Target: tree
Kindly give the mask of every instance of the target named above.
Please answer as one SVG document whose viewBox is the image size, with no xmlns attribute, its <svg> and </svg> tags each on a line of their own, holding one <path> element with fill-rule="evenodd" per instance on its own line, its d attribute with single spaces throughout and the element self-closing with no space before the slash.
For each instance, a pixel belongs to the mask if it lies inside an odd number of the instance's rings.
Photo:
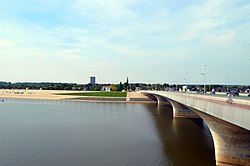
<svg viewBox="0 0 250 166">
<path fill-rule="evenodd" d="M 117 91 L 122 91 L 123 89 L 123 85 L 121 81 L 117 89 Z"/>
<path fill-rule="evenodd" d="M 117 91 L 118 88 L 114 85 L 112 83 L 111 87 L 111 91 Z"/>
</svg>

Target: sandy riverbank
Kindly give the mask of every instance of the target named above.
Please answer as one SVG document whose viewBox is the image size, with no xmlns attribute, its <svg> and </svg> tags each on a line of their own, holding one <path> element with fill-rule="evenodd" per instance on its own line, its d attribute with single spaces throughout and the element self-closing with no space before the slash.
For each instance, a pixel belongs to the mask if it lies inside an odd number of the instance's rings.
<svg viewBox="0 0 250 166">
<path fill-rule="evenodd" d="M 20 90 L 16 89 L 12 90 L 0 89 L 0 99 L 3 98 L 12 98 L 31 99 L 37 99 L 56 100 L 72 100 L 88 102 L 127 102 L 126 98 L 98 97 L 88 97 L 81 96 L 61 95 L 56 95 L 54 94 L 67 93 L 79 93 L 79 91 L 74 91 L 54 90 Z M 129 102 L 132 103 L 153 103 L 147 97 L 143 95 L 138 92 L 128 92 L 127 97 L 129 97 Z"/>
<path fill-rule="evenodd" d="M 9 90 L 1 89 L 0 92 L 0 98 L 16 98 L 33 99 L 45 99 L 58 100 L 62 99 L 73 98 L 72 96 L 62 95 L 56 95 L 54 94 L 61 93 L 75 93 L 75 91 L 67 91 L 49 90 L 14 90 Z"/>
</svg>

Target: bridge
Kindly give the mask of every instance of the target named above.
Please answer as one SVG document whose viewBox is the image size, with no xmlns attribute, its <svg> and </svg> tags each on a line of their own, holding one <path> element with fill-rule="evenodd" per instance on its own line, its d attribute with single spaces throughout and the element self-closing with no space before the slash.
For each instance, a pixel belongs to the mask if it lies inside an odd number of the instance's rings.
<svg viewBox="0 0 250 166">
<path fill-rule="evenodd" d="M 234 99 L 235 104 L 230 104 L 226 103 L 226 99 L 222 97 L 217 97 L 213 96 L 196 94 L 162 91 L 139 91 L 143 94 L 157 101 L 158 105 L 171 105 L 173 109 L 173 116 L 176 118 L 202 118 L 208 126 L 212 136 L 214 144 L 215 150 L 216 165 L 223 166 L 239 165 L 243 165 L 250 166 L 250 100 Z"/>
</svg>

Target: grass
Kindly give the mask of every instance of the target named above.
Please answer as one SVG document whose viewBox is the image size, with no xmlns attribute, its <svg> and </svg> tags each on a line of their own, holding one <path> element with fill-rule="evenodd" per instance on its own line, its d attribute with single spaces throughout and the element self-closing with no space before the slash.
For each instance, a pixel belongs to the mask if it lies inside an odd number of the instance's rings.
<svg viewBox="0 0 250 166">
<path fill-rule="evenodd" d="M 125 92 L 81 92 L 77 93 L 59 93 L 55 95 L 65 95 L 80 96 L 89 96 L 94 97 L 92 96 L 99 97 L 126 97 L 127 95 L 127 93 Z"/>
</svg>

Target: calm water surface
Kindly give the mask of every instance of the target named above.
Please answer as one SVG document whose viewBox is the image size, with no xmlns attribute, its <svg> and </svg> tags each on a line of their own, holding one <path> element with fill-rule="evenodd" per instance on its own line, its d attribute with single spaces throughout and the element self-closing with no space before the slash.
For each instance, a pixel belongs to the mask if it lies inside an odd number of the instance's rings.
<svg viewBox="0 0 250 166">
<path fill-rule="evenodd" d="M 5 99 L 5 103 L 0 103 L 0 166 L 7 166 L 95 166 L 157 166 L 166 165 L 173 166 L 177 165 L 184 166 L 208 166 L 215 165 L 215 162 L 213 142 L 209 131 L 204 123 L 199 120 L 195 120 L 179 118 L 172 118 L 172 112 L 171 108 L 166 106 L 158 107 L 153 104 L 128 104 L 106 103 L 92 103 L 60 101 L 17 99 Z"/>
</svg>

